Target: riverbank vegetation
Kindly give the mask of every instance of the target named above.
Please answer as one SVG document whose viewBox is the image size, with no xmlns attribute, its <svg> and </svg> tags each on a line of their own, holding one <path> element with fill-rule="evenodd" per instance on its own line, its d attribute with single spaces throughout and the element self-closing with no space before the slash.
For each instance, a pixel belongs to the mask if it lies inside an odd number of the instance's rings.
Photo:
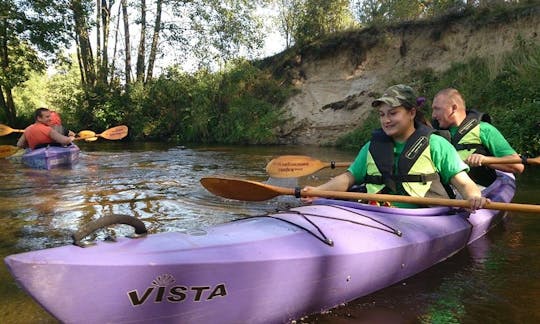
<svg viewBox="0 0 540 324">
<path fill-rule="evenodd" d="M 276 131 L 284 121 L 283 105 L 295 92 L 289 67 L 294 65 L 296 55 L 308 51 L 322 55 L 332 55 L 332 46 L 339 47 L 349 35 L 365 37 L 372 30 L 374 43 L 384 28 L 415 23 L 434 23 L 444 26 L 444 21 L 470 14 L 486 24 L 495 19 L 513 19 L 538 5 L 527 1 L 462 1 L 452 0 L 427 2 L 423 1 L 271 0 L 198 1 L 182 2 L 158 0 L 149 8 L 122 1 L 112 10 L 115 2 L 20 0 L 21 7 L 0 7 L 1 46 L 0 65 L 0 121 L 21 129 L 31 123 L 34 109 L 44 105 L 61 112 L 65 123 L 74 130 L 89 129 L 100 130 L 119 124 L 130 125 L 130 139 L 172 141 L 182 143 L 268 144 L 277 142 Z M 451 85 L 462 91 L 469 107 L 490 113 L 495 124 L 520 153 L 540 154 L 540 139 L 537 130 L 540 120 L 539 45 L 524 39 L 516 41 L 515 49 L 503 58 L 496 60 L 478 58 L 467 62 L 457 62 L 447 71 L 437 73 L 431 70 L 413 71 L 403 79 L 393 81 L 409 83 L 428 99 L 427 108 L 434 93 L 441 88 Z M 286 41 L 286 49 L 275 56 L 261 60 L 254 59 L 262 42 L 262 21 L 256 14 L 259 7 L 273 3 L 279 15 L 277 22 Z M 356 148 L 367 139 L 378 122 L 376 116 L 371 116 L 361 128 L 337 141 L 336 145 Z M 156 73 L 158 59 L 172 52 L 177 59 Z M 72 57 L 60 55 L 74 37 L 77 51 Z M 196 69 L 188 71 L 182 62 L 193 61 Z M 169 19 L 163 12 L 185 18 L 181 21 Z M 43 13 L 45 6 L 47 15 L 25 15 L 25 11 Z M 95 34 L 95 43 L 90 37 L 90 30 Z M 48 60 L 42 59 L 43 53 L 50 55 Z M 95 12 L 102 12 L 96 22 Z"/>
</svg>

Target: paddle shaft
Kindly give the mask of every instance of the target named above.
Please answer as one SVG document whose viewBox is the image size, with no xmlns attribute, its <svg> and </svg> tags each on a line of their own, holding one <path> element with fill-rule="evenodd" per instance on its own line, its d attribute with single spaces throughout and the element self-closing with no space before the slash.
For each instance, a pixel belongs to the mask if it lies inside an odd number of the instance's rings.
<svg viewBox="0 0 540 324">
<path fill-rule="evenodd" d="M 360 200 L 371 201 L 382 201 L 408 203 L 422 205 L 431 205 L 455 207 L 468 208 L 470 207 L 469 201 L 465 200 L 438 198 L 431 198 L 407 196 L 383 194 L 375 194 L 351 192 L 340 192 L 312 189 L 308 194 L 301 192 L 300 197 L 320 197 L 338 199 Z M 540 213 L 540 206 L 536 205 L 509 203 L 490 202 L 483 207 L 485 209 L 526 212 Z M 295 189 L 283 188 L 287 190 L 287 193 L 283 192 L 282 194 L 295 195 Z"/>
<path fill-rule="evenodd" d="M 312 190 L 309 195 L 310 196 L 322 197 L 340 199 L 346 199 L 397 202 L 424 205 L 431 205 L 455 207 L 468 208 L 470 207 L 470 203 L 466 200 L 438 198 L 434 198 L 416 197 L 396 195 L 382 194 L 354 193 L 355 192 L 339 192 L 316 190 Z M 489 202 L 484 207 L 484 209 L 527 212 L 540 213 L 540 206 L 536 205 L 509 203 Z M 307 196 L 306 194 L 302 194 L 302 196 Z"/>
<path fill-rule="evenodd" d="M 526 162 L 523 164 L 540 165 L 540 157 L 530 158 L 523 158 L 510 156 L 504 157 L 499 157 L 485 156 L 483 159 L 482 164 L 486 165 L 495 164 L 513 164 Z M 320 161 L 320 169 L 329 167 L 333 168 L 342 167 L 349 167 L 353 162 L 324 162 Z M 291 167 L 298 167 L 298 165 L 291 165 Z"/>
<path fill-rule="evenodd" d="M 463 200 L 439 198 L 416 197 L 384 194 L 375 194 L 352 192 L 328 191 L 315 189 L 311 189 L 309 193 L 303 192 L 298 189 L 294 189 L 275 186 L 254 181 L 237 179 L 208 177 L 201 179 L 202 185 L 211 192 L 219 196 L 231 199 L 253 201 L 261 201 L 270 199 L 280 195 L 292 195 L 296 197 L 319 197 L 337 199 L 396 202 L 409 203 L 421 205 L 433 205 L 454 207 L 469 208 L 470 204 L 467 200 Z M 536 205 L 511 203 L 489 202 L 483 207 L 487 209 L 524 212 L 540 213 L 540 206 Z"/>
</svg>

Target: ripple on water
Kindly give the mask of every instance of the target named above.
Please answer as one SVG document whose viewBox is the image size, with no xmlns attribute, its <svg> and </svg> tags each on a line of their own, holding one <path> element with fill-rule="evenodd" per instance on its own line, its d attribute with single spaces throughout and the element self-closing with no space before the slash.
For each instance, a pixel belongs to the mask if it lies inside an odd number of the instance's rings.
<svg viewBox="0 0 540 324">
<path fill-rule="evenodd" d="M 0 196 L 4 198 L 0 211 L 9 211 L 24 223 L 19 247 L 26 249 L 35 249 L 46 245 L 70 243 L 70 234 L 86 223 L 109 214 L 124 214 L 139 218 L 145 222 L 150 232 L 177 231 L 202 233 L 206 227 L 245 217 L 263 214 L 276 209 L 275 202 L 250 203 L 223 199 L 207 192 L 199 183 L 199 179 L 205 176 L 223 175 L 265 180 L 264 165 L 269 161 L 267 156 L 254 158 L 249 154 L 237 154 L 236 149 L 210 150 L 195 150 L 171 148 L 167 150 L 145 151 L 95 151 L 82 153 L 78 164 L 72 168 L 47 171 L 10 166 L 17 176 L 7 178 L 0 191 Z M 54 238 L 47 243 L 47 236 Z"/>
</svg>

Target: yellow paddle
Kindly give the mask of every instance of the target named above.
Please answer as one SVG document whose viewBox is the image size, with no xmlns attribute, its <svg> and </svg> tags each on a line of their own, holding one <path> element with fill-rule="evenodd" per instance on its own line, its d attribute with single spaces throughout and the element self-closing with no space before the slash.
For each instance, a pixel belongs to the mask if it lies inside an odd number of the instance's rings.
<svg viewBox="0 0 540 324">
<path fill-rule="evenodd" d="M 215 195 L 230 199 L 249 201 L 262 201 L 270 199 L 280 195 L 292 195 L 298 197 L 306 197 L 307 195 L 298 189 L 287 188 L 275 186 L 254 181 L 228 178 L 206 177 L 200 180 L 201 184 L 209 191 Z M 353 192 L 328 191 L 312 189 L 309 196 L 339 199 L 366 200 L 380 201 L 399 202 L 409 203 L 421 205 L 436 205 L 454 207 L 469 208 L 471 204 L 466 200 L 417 197 L 383 194 L 373 194 Z M 540 205 L 508 203 L 490 202 L 483 208 L 487 209 L 524 212 L 540 213 Z"/>
<path fill-rule="evenodd" d="M 14 132 L 18 132 L 20 133 L 24 132 L 24 130 L 16 129 L 14 129 L 6 125 L 2 124 L 0 124 L 0 136 L 4 136 L 10 134 Z"/>
<path fill-rule="evenodd" d="M 307 156 L 295 155 L 284 155 L 271 160 L 266 167 L 267 174 L 272 177 L 279 178 L 289 178 L 300 177 L 312 174 L 324 168 L 348 167 L 352 162 L 323 162 Z M 524 161 L 519 157 L 485 157 L 483 161 L 484 165 L 493 164 L 504 164 L 523 163 Z M 534 158 L 525 158 L 526 164 L 536 165 L 540 165 L 540 157 Z"/>
<path fill-rule="evenodd" d="M 11 156 L 16 153 L 19 149 L 17 146 L 7 145 L 0 145 L 0 158 L 5 158 Z"/>
<path fill-rule="evenodd" d="M 284 155 L 271 160 L 266 167 L 266 171 L 271 177 L 280 178 L 290 178 L 299 177 L 312 174 L 324 168 L 348 167 L 352 162 L 323 162 L 307 156 L 295 155 Z"/>
<path fill-rule="evenodd" d="M 101 137 L 110 140 L 120 140 L 128 135 L 128 127 L 124 125 L 113 127 L 107 130 L 100 134 L 96 134 L 95 132 L 88 130 L 84 130 L 79 132 L 77 137 L 74 139 L 79 140 L 83 139 L 87 141 L 95 141 L 99 137 Z"/>
</svg>

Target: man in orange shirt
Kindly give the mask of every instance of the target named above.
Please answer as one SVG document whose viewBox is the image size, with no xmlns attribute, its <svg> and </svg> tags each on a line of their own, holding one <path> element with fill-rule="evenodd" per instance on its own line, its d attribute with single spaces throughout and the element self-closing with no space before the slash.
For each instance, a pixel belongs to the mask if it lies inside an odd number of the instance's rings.
<svg viewBox="0 0 540 324">
<path fill-rule="evenodd" d="M 74 138 L 74 134 L 70 134 L 70 136 L 64 136 L 51 127 L 51 111 L 46 108 L 38 108 L 35 112 L 35 123 L 27 127 L 22 135 L 17 142 L 17 146 L 23 148 L 28 148 L 33 149 L 52 144 L 68 145 L 71 144 Z"/>
</svg>

